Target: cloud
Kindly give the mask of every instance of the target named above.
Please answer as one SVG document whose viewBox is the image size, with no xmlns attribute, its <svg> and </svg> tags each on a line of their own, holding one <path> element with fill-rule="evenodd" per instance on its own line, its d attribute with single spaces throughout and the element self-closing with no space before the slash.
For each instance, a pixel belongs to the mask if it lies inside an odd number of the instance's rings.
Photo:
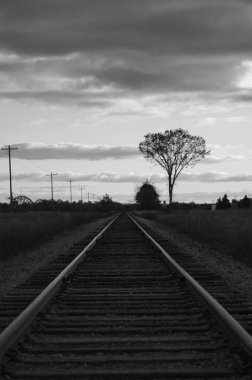
<svg viewBox="0 0 252 380">
<path fill-rule="evenodd" d="M 212 155 L 206 157 L 200 161 L 200 164 L 215 164 L 232 161 L 242 161 L 248 159 L 248 157 L 243 156 L 245 155 L 240 155 L 236 154 L 238 155 L 222 155 L 218 156 Z"/>
<path fill-rule="evenodd" d="M 147 179 L 155 183 L 167 183 L 167 176 L 164 174 L 152 174 L 148 173 L 144 174 L 140 174 L 132 172 L 120 174 L 113 172 L 89 173 L 82 173 L 67 172 L 63 173 L 59 173 L 54 178 L 54 182 L 62 182 L 70 180 L 75 181 L 95 182 L 106 183 L 133 183 L 137 184 L 142 183 Z M 248 182 L 252 181 L 252 174 L 248 173 L 235 174 L 235 175 L 223 172 L 213 172 L 197 173 L 185 172 L 180 174 L 177 181 L 192 182 L 210 183 L 241 182 Z M 17 174 L 13 173 L 13 180 L 20 181 L 47 182 L 46 173 L 33 173 Z M 0 181 L 8 181 L 9 177 L 8 173 L 0 173 Z"/>
<path fill-rule="evenodd" d="M 209 116 L 202 119 L 197 122 L 197 125 L 202 126 L 212 126 L 218 124 L 220 125 L 224 123 L 236 123 L 240 125 L 241 122 L 243 122 L 247 121 L 247 117 L 239 115 L 235 116 L 234 114 L 234 116 L 226 117 L 219 117 L 218 119 L 215 117 Z M 184 114 L 189 114 L 190 116 L 190 111 L 185 111 Z"/>
<path fill-rule="evenodd" d="M 217 120 L 216 118 L 212 117 L 207 117 L 197 123 L 198 125 L 211 126 L 216 124 Z"/>
<path fill-rule="evenodd" d="M 64 143 L 48 144 L 33 142 L 28 143 L 21 143 L 14 146 L 18 147 L 18 150 L 13 151 L 13 157 L 26 160 L 40 160 L 55 159 L 60 160 L 64 159 L 81 160 L 92 160 L 114 159 L 114 160 L 132 158 L 143 157 L 137 148 L 139 147 L 134 145 L 124 146 L 94 145 L 89 145 L 69 143 Z M 215 164 L 232 161 L 240 161 L 250 158 L 248 156 L 237 154 L 230 154 L 224 153 L 228 150 L 234 151 L 233 150 L 238 147 L 222 147 L 215 145 L 211 145 L 209 146 L 213 153 L 200 161 L 200 164 Z M 38 121 L 38 123 L 45 123 L 44 119 Z M 5 158 L 6 156 L 0 153 L 0 158 Z"/>
<path fill-rule="evenodd" d="M 197 182 L 215 183 L 222 182 L 247 182 L 252 181 L 252 174 L 248 173 L 234 174 L 234 175 L 223 172 L 207 172 L 205 173 L 181 173 L 181 174 L 179 178 L 180 181 Z"/>
<path fill-rule="evenodd" d="M 252 48 L 252 26 L 251 22 L 252 8 L 250 1 L 222 0 L 213 0 L 207 3 L 200 0 L 172 0 L 168 2 L 161 0 L 130 0 L 126 2 L 115 0 L 73 0 L 71 3 L 67 0 L 42 0 L 17 2 L 13 0 L 2 0 L 0 6 L 0 86 L 1 90 L 0 98 L 18 101 L 97 108 L 105 108 L 116 107 L 118 99 L 136 98 L 171 93 L 181 93 L 188 97 L 191 92 L 213 97 L 250 101 L 250 96 L 239 91 L 245 87 L 243 83 L 249 81 L 243 75 L 244 70 L 250 69 L 246 63 Z"/>
<path fill-rule="evenodd" d="M 233 95 L 233 99 L 236 101 L 244 103 L 245 101 L 245 103 L 249 102 L 249 104 L 252 100 L 252 91 L 250 90 L 246 91 L 241 91 L 234 94 Z"/>
<path fill-rule="evenodd" d="M 244 61 L 243 63 L 242 61 L 241 67 L 244 69 L 237 83 L 237 87 L 243 89 L 252 89 L 252 61 Z"/>
<path fill-rule="evenodd" d="M 174 201 L 181 202 L 189 202 L 204 203 L 206 202 L 211 203 L 215 203 L 220 196 L 222 198 L 225 192 L 230 200 L 235 199 L 242 199 L 246 194 L 251 197 L 251 191 L 249 190 L 240 191 L 229 189 L 227 191 L 204 192 L 204 191 L 200 192 L 196 192 L 180 193 L 178 192 L 174 193 Z"/>
<path fill-rule="evenodd" d="M 72 91 L 52 91 L 16 91 L 0 92 L 0 99 L 13 100 L 25 103 L 32 103 L 61 105 L 72 106 L 91 107 L 95 107 L 102 108 L 107 107 L 111 105 L 110 101 L 106 99 L 98 99 L 101 97 L 99 95 L 89 94 L 87 93 L 83 94 L 78 92 Z"/>
<path fill-rule="evenodd" d="M 90 145 L 67 143 L 50 144 L 36 143 L 20 143 L 22 144 L 17 144 L 18 150 L 13 151 L 13 156 L 20 159 L 28 160 L 67 159 L 74 159 L 79 160 L 83 159 L 88 160 L 119 159 L 132 158 L 140 156 L 139 149 L 135 146 L 120 146 L 94 145 Z M 5 158 L 5 155 L 0 155 L 0 158 Z"/>
<path fill-rule="evenodd" d="M 0 30 L 2 44 L 6 50 L 23 54 L 42 56 L 51 55 L 62 55 L 82 51 L 82 52 L 125 49 L 132 50 L 142 49 L 154 51 L 172 51 L 202 53 L 219 53 L 224 55 L 228 52 L 250 51 L 252 46 L 250 36 L 252 31 L 251 20 L 251 7 L 249 2 L 230 0 L 213 0 L 208 3 L 204 3 L 200 0 L 185 0 L 164 2 L 163 0 L 157 0 L 154 5 L 151 0 L 131 0 L 126 3 L 115 0 L 107 0 L 105 5 L 99 0 L 74 0 L 70 5 L 68 0 L 60 0 L 60 6 L 58 0 L 36 0 L 36 3 L 25 0 L 18 4 L 13 0 L 3 0 L 1 4 L 2 21 Z"/>
<path fill-rule="evenodd" d="M 40 127 L 49 123 L 49 120 L 48 120 L 44 118 L 40 118 L 35 120 L 34 120 L 29 123 L 31 126 Z"/>
<path fill-rule="evenodd" d="M 236 145 L 228 144 L 224 145 L 216 144 L 207 144 L 207 148 L 211 151 L 211 155 L 210 155 L 203 159 L 200 163 L 205 164 L 213 164 L 217 163 L 237 161 L 238 162 L 247 161 L 252 159 L 252 157 L 251 153 L 252 153 L 245 144 L 237 143 Z"/>
<path fill-rule="evenodd" d="M 231 123 L 238 123 L 247 121 L 247 117 L 243 116 L 230 116 L 232 117 L 228 117 L 224 118 L 225 121 Z"/>
<path fill-rule="evenodd" d="M 141 175 L 134 173 L 119 174 L 112 172 L 90 173 L 82 173 L 67 172 L 63 173 L 58 173 L 54 178 L 54 182 L 58 182 L 67 181 L 71 179 L 73 181 L 98 182 L 105 183 L 133 183 L 142 182 L 149 178 L 157 180 L 157 182 L 165 182 L 165 177 L 152 175 Z M 15 172 L 12 176 L 13 180 L 18 181 L 23 181 L 44 182 L 49 180 L 46 177 L 46 173 L 33 173 L 15 174 Z M 9 173 L 0 173 L 0 181 L 5 181 L 9 180 Z"/>
</svg>

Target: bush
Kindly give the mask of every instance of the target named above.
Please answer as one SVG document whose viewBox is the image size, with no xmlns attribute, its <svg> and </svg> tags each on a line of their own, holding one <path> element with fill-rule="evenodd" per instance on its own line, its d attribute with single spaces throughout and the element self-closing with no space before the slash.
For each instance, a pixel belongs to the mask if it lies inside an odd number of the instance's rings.
<svg viewBox="0 0 252 380">
<path fill-rule="evenodd" d="M 136 202 L 138 206 L 141 210 L 148 210 L 157 209 L 161 206 L 160 205 L 159 195 L 154 185 L 147 180 L 138 188 L 135 197 Z"/>
</svg>

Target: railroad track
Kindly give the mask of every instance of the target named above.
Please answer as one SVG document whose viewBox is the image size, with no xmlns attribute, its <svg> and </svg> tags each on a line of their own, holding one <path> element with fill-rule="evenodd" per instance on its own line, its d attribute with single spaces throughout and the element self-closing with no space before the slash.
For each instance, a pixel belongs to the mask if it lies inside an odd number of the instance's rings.
<svg viewBox="0 0 252 380">
<path fill-rule="evenodd" d="M 29 282 L 18 288 L 2 302 L 1 312 L 6 311 L 6 321 L 16 315 L 23 307 L 21 295 L 25 291 L 25 303 L 38 296 L 27 309 L 4 330 L 0 336 L 0 354 L 2 358 L 2 373 L 0 378 L 7 379 L 35 380 L 42 379 L 52 380 L 61 379 L 73 380 L 110 379 L 251 379 L 252 340 L 248 333 L 187 273 L 176 264 L 163 249 L 147 235 L 126 215 L 121 215 L 104 231 L 101 238 L 97 240 L 95 246 L 93 241 L 77 256 L 73 254 L 75 260 L 40 294 L 41 289 L 51 280 L 50 267 L 42 271 Z M 211 278 L 204 272 L 204 268 L 197 268 L 194 272 L 207 287 L 211 288 Z M 221 285 L 213 279 L 212 287 L 221 299 Z M 64 265 L 60 262 L 51 268 L 54 274 Z M 70 260 L 63 257 L 63 263 Z M 226 289 L 222 293 L 223 300 Z M 237 310 L 242 309 L 238 304 Z"/>
</svg>

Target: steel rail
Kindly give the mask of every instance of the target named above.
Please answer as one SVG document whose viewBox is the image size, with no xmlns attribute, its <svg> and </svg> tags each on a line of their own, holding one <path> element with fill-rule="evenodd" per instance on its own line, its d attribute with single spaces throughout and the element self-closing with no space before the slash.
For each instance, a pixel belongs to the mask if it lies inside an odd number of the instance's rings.
<svg viewBox="0 0 252 380">
<path fill-rule="evenodd" d="M 129 217 L 151 242 L 165 257 L 170 265 L 185 281 L 194 293 L 200 300 L 210 312 L 210 313 L 214 315 L 218 322 L 228 335 L 230 339 L 242 348 L 251 359 L 252 357 L 252 337 L 232 316 L 212 295 L 208 292 L 187 272 L 167 253 L 165 249 L 158 244 L 139 224 L 131 215 L 127 214 Z"/>
<path fill-rule="evenodd" d="M 86 254 L 96 243 L 98 239 L 100 239 L 103 234 L 117 218 L 119 214 L 114 218 L 113 218 L 103 230 L 85 247 L 71 263 L 67 265 L 65 269 L 36 297 L 19 315 L 0 335 L 0 360 L 8 349 L 22 336 L 36 316 L 58 291 L 65 280 L 74 270 L 78 264 L 82 261 Z"/>
</svg>

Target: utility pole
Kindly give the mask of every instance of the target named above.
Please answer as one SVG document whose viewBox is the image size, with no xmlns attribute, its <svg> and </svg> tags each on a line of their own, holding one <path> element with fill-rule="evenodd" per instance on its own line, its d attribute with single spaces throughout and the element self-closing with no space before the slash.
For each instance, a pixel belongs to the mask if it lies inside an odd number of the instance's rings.
<svg viewBox="0 0 252 380">
<path fill-rule="evenodd" d="M 72 203 L 72 184 L 73 180 L 71 178 L 68 182 L 70 183 L 70 203 Z"/>
<path fill-rule="evenodd" d="M 82 192 L 84 188 L 85 187 L 80 187 L 81 195 L 81 204 L 83 201 Z"/>
<path fill-rule="evenodd" d="M 7 148 L 1 148 L 1 150 L 6 151 L 8 151 L 9 163 L 9 174 L 10 190 L 10 208 L 12 212 L 13 206 L 13 201 L 12 184 L 12 180 L 11 163 L 11 152 L 12 150 L 16 150 L 19 148 L 15 147 L 11 147 L 9 144 Z"/>
<path fill-rule="evenodd" d="M 89 191 L 88 193 L 88 203 L 89 201 Z"/>
<path fill-rule="evenodd" d="M 52 203 L 54 199 L 53 194 L 53 176 L 57 175 L 57 173 L 53 173 L 51 172 L 50 174 L 46 174 L 46 176 L 50 176 L 51 178 L 51 197 Z"/>
</svg>

